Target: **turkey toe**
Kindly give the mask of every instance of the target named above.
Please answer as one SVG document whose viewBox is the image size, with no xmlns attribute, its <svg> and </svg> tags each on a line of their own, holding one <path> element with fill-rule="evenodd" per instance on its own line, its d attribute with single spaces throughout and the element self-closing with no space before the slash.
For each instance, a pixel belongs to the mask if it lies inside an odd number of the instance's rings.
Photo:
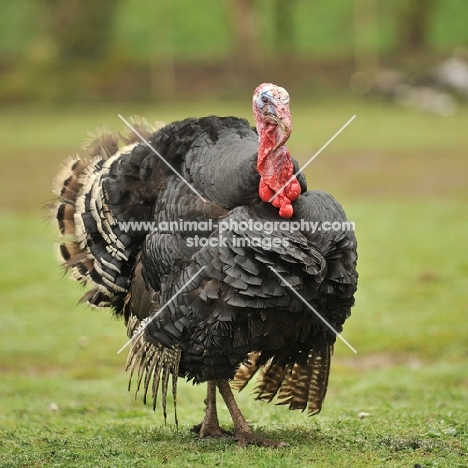
<svg viewBox="0 0 468 468">
<path fill-rule="evenodd" d="M 192 427 L 191 432 L 198 434 L 200 438 L 212 437 L 215 438 L 224 438 L 233 437 L 234 435 L 233 433 L 224 429 L 218 424 L 211 424 L 203 422 Z"/>
</svg>

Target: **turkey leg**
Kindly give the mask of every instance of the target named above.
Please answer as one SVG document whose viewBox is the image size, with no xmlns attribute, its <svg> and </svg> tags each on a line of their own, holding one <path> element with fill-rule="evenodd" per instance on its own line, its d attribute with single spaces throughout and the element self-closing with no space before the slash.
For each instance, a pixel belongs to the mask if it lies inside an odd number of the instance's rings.
<svg viewBox="0 0 468 468">
<path fill-rule="evenodd" d="M 270 440 L 254 434 L 240 410 L 235 400 L 230 386 L 228 380 L 219 380 L 215 382 L 220 392 L 231 415 L 234 425 L 234 436 L 240 446 L 246 446 L 250 444 L 261 446 L 274 447 L 284 447 L 288 445 L 287 443 L 280 441 Z"/>
<path fill-rule="evenodd" d="M 211 437 L 219 438 L 222 437 L 234 436 L 231 432 L 226 431 L 220 426 L 217 414 L 216 399 L 216 381 L 207 381 L 207 396 L 205 400 L 206 412 L 203 421 L 199 424 L 192 427 L 191 432 L 198 433 L 200 438 Z"/>
</svg>

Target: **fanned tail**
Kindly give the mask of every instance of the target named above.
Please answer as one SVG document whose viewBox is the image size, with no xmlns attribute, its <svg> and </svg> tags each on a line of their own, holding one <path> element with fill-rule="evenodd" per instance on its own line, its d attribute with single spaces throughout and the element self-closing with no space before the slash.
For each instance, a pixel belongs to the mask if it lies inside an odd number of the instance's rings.
<svg viewBox="0 0 468 468">
<path fill-rule="evenodd" d="M 117 220 L 119 215 L 119 206 L 110 199 L 106 183 L 110 177 L 118 177 L 114 171 L 121 159 L 130 159 L 130 151 L 140 138 L 132 131 L 125 137 L 104 128 L 90 134 L 84 145 L 87 157 L 74 156 L 67 159 L 54 181 L 53 190 L 58 197 L 58 201 L 52 208 L 52 216 L 56 221 L 63 240 L 58 247 L 58 253 L 64 267 L 72 272 L 72 277 L 86 285 L 89 281 L 94 287 L 82 297 L 81 301 L 97 307 L 113 306 L 116 312 L 120 313 L 127 288 L 128 278 L 133 265 L 135 251 L 139 248 L 139 240 L 120 230 Z M 130 122 L 137 132 L 146 139 L 156 130 L 144 118 L 132 117 Z M 121 141 L 131 146 L 118 147 Z"/>
<path fill-rule="evenodd" d="M 135 399 L 141 387 L 143 384 L 143 401 L 146 405 L 147 395 L 150 388 L 152 392 L 153 411 L 156 407 L 159 388 L 161 386 L 162 407 L 165 421 L 167 418 L 167 399 L 170 377 L 172 377 L 172 391 L 175 420 L 176 425 L 178 425 L 177 412 L 177 384 L 181 352 L 177 345 L 171 348 L 167 348 L 160 344 L 156 346 L 153 342 L 146 340 L 146 335 L 144 331 L 148 322 L 152 318 L 148 318 L 140 322 L 133 316 L 128 323 L 128 328 L 129 334 L 133 333 L 132 346 L 128 356 L 126 370 L 130 372 L 129 385 L 130 390 L 132 378 L 136 373 L 136 384 Z"/>
<path fill-rule="evenodd" d="M 284 405 L 288 404 L 290 410 L 299 409 L 304 411 L 307 407 L 309 415 L 313 415 L 320 412 L 327 390 L 330 368 L 331 354 L 332 348 L 328 347 L 321 352 L 311 350 L 305 364 L 296 363 L 283 365 L 278 362 L 271 361 L 263 368 L 261 376 L 259 377 L 260 383 L 256 389 L 257 399 L 269 402 L 276 396 L 279 404 Z"/>
</svg>

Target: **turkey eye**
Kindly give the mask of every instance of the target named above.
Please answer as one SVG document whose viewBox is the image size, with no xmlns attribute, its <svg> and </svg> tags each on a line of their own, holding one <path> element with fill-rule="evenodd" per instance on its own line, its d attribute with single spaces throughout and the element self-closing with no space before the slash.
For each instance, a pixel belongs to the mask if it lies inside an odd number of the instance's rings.
<svg viewBox="0 0 468 468">
<path fill-rule="evenodd" d="M 262 96 L 262 102 L 266 104 L 267 102 L 268 104 L 269 100 L 266 96 Z"/>
</svg>

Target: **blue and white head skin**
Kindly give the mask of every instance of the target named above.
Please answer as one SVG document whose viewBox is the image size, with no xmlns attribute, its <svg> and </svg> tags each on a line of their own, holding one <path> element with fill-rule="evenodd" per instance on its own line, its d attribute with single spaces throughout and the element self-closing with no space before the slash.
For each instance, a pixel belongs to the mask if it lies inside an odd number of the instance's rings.
<svg viewBox="0 0 468 468">
<path fill-rule="evenodd" d="M 256 88 L 253 97 L 253 112 L 257 123 L 262 122 L 269 124 L 275 124 L 279 126 L 283 133 L 283 135 L 287 135 L 286 141 L 291 132 L 291 119 L 289 107 L 289 94 L 284 88 L 270 83 L 263 83 Z"/>
</svg>

